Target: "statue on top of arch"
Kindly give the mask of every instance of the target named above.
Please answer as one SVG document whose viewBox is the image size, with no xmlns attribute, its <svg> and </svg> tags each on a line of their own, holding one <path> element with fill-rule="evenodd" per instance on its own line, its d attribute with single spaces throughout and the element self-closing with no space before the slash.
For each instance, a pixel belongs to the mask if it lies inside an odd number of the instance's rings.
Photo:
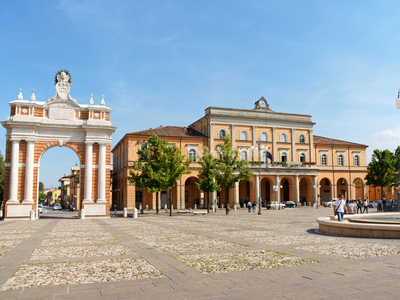
<svg viewBox="0 0 400 300">
<path fill-rule="evenodd" d="M 58 106 L 68 106 L 66 102 L 73 102 L 76 106 L 77 102 L 77 101 L 70 96 L 70 90 L 71 78 L 68 71 L 64 70 L 59 70 L 56 75 L 56 95 L 48 99 L 47 103 L 54 102 L 58 102 Z"/>
</svg>

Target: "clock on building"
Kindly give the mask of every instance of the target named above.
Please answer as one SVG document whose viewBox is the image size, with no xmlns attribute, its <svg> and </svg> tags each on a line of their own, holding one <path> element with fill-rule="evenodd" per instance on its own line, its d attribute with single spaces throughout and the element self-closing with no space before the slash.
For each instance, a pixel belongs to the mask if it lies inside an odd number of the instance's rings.
<svg viewBox="0 0 400 300">
<path fill-rule="evenodd" d="M 255 103 L 255 109 L 260 109 L 264 110 L 271 111 L 267 102 L 264 97 L 262 97 L 256 102 Z"/>
</svg>

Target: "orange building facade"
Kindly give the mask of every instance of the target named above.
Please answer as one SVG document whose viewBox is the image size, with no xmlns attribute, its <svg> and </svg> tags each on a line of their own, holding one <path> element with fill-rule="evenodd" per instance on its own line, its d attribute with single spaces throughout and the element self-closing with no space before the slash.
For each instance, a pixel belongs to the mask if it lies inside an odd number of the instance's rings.
<svg viewBox="0 0 400 300">
<path fill-rule="evenodd" d="M 313 123 L 310 115 L 273 112 L 265 99 L 261 98 L 255 104 L 254 110 L 213 107 L 206 108 L 204 116 L 187 127 L 177 127 L 167 126 L 126 134 L 113 149 L 113 171 L 112 204 L 121 209 L 125 206 L 129 209 L 140 205 L 144 208 L 155 209 L 155 194 L 150 194 L 145 190 L 138 190 L 126 180 L 133 162 L 137 161 L 137 152 L 141 144 L 154 133 L 180 148 L 183 154 L 196 160 L 190 165 L 191 174 L 183 176 L 172 192 L 172 204 L 174 208 L 205 207 L 204 193 L 196 187 L 198 159 L 202 154 L 202 146 L 206 146 L 217 156 L 218 143 L 222 143 L 224 136 L 230 136 L 233 147 L 239 151 L 241 158 L 248 161 L 248 167 L 253 173 L 251 180 L 241 181 L 229 192 L 230 206 L 241 206 L 245 200 L 254 201 L 260 199 L 265 203 L 271 201 L 294 201 L 301 205 L 321 204 L 335 197 L 340 193 L 351 199 L 368 197 L 368 187 L 366 187 L 364 178 L 367 173 L 366 150 L 367 146 L 313 135 Z M 225 202 L 218 199 L 225 199 L 225 191 L 223 187 L 220 192 L 212 194 L 210 198 L 221 206 Z M 166 191 L 161 194 L 160 208 L 163 208 L 167 203 Z M 273 158 L 273 163 L 269 158 L 267 163 L 267 151 L 260 146 L 267 147 Z M 257 166 L 261 160 L 261 169 Z"/>
</svg>

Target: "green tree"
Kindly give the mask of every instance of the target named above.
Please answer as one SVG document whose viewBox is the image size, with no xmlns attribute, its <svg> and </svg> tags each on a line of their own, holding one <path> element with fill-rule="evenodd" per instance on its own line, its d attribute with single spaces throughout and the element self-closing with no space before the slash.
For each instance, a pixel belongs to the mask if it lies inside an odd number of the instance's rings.
<svg viewBox="0 0 400 300">
<path fill-rule="evenodd" d="M 174 145 L 168 147 L 164 150 L 164 154 L 161 159 L 161 172 L 163 180 L 164 180 L 162 186 L 169 191 L 170 209 L 170 216 L 172 216 L 172 189 L 176 184 L 177 181 L 181 178 L 183 174 L 188 174 L 192 173 L 187 169 L 192 161 L 194 159 L 190 158 L 185 161 L 185 156 L 181 154 L 181 150 Z"/>
<path fill-rule="evenodd" d="M 0 151 L 0 208 L 2 203 L 3 197 L 4 185 L 5 167 L 5 162 L 3 158 L 3 156 Z"/>
<path fill-rule="evenodd" d="M 127 179 L 138 188 L 147 188 L 150 193 L 156 193 L 156 213 L 159 214 L 159 192 L 166 189 L 170 189 L 175 186 L 176 181 L 180 179 L 182 175 L 190 173 L 187 169 L 192 160 L 190 159 L 183 163 L 184 157 L 181 153 L 180 149 L 175 146 L 169 147 L 168 144 L 168 140 L 159 138 L 158 136 L 153 134 L 148 140 L 148 142 L 143 143 L 137 153 L 139 158 L 137 162 L 134 163 Z"/>
<path fill-rule="evenodd" d="M 216 175 L 216 180 L 220 185 L 225 187 L 225 194 L 226 214 L 229 214 L 229 210 L 228 206 L 229 202 L 229 190 L 234 187 L 236 183 L 240 180 L 250 180 L 252 173 L 246 166 L 247 162 L 248 161 L 242 160 L 241 161 L 238 150 L 233 149 L 232 145 L 230 141 L 230 135 L 223 138 L 223 143 L 217 144 L 218 152 L 218 172 Z"/>
<path fill-rule="evenodd" d="M 198 182 L 196 182 L 196 186 L 201 190 L 206 193 L 206 199 L 207 213 L 209 213 L 209 193 L 216 191 L 220 191 L 220 187 L 218 183 L 215 179 L 218 171 L 218 160 L 214 158 L 212 154 L 209 151 L 208 147 L 203 147 L 203 154 L 198 162 L 201 166 L 201 168 L 198 168 Z"/>
<path fill-rule="evenodd" d="M 47 195 L 44 193 L 39 193 L 39 202 L 43 202 L 47 199 Z"/>
<path fill-rule="evenodd" d="M 39 182 L 39 191 L 44 191 L 44 186 L 43 182 Z"/>
<path fill-rule="evenodd" d="M 390 187 L 398 185 L 399 181 L 397 170 L 397 163 L 398 159 L 395 154 L 388 150 L 383 150 L 375 149 L 372 156 L 372 160 L 368 166 L 368 173 L 365 178 L 367 185 L 371 185 L 376 187 Z M 383 189 L 381 188 L 381 197 L 383 197 Z"/>
</svg>

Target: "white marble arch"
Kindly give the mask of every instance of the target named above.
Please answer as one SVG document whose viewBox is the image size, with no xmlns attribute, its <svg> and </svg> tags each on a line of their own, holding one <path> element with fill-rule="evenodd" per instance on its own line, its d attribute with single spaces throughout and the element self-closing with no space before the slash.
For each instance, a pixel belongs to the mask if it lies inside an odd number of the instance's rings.
<svg viewBox="0 0 400 300">
<path fill-rule="evenodd" d="M 66 146 L 72 149 L 79 157 L 81 164 L 81 173 L 84 173 L 83 184 L 81 191 L 82 207 L 87 215 L 104 217 L 109 214 L 106 208 L 111 199 L 106 196 L 110 188 L 107 184 L 107 171 L 111 166 L 107 162 L 107 157 L 110 157 L 112 134 L 116 129 L 109 120 L 111 109 L 106 106 L 103 97 L 99 105 L 95 105 L 92 96 L 88 105 L 80 105 L 70 95 L 69 77 L 63 72 L 57 76 L 56 95 L 45 101 L 36 101 L 36 97 L 33 91 L 30 100 L 24 100 L 20 91 L 17 100 L 9 102 L 11 113 L 7 120 L 1 123 L 6 130 L 7 147 L 6 152 L 6 171 L 9 175 L 5 180 L 5 210 L 4 219 L 19 218 L 29 218 L 32 210 L 37 219 L 37 195 L 33 195 L 34 188 L 38 183 L 40 160 L 41 156 L 49 149 L 56 146 Z M 93 194 L 93 187 L 97 185 L 97 191 Z M 93 161 L 93 157 L 97 157 L 98 161 Z M 99 206 L 105 206 L 99 210 Z M 24 181 L 21 174 L 24 174 Z M 97 168 L 97 172 L 92 171 Z"/>
</svg>

